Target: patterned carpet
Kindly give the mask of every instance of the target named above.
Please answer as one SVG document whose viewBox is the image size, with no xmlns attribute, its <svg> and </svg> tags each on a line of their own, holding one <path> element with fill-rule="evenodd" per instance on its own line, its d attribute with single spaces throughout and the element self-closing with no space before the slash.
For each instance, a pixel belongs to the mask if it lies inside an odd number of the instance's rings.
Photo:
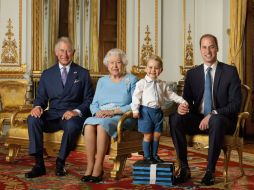
<svg viewBox="0 0 254 190">
<path fill-rule="evenodd" d="M 157 185 L 133 185 L 131 176 L 133 163 L 137 160 L 141 160 L 143 156 L 135 155 L 128 159 L 126 168 L 125 169 L 123 177 L 117 181 L 110 179 L 109 174 L 110 170 L 112 167 L 112 162 L 107 159 L 106 157 L 104 166 L 105 170 L 104 178 L 103 182 L 97 184 L 80 182 L 80 178 L 84 173 L 86 165 L 86 154 L 79 152 L 73 152 L 68 159 L 67 162 L 66 168 L 69 174 L 64 177 L 56 177 L 54 174 L 55 158 L 45 158 L 45 160 L 47 171 L 47 175 L 34 179 L 29 179 L 24 178 L 24 173 L 30 170 L 33 164 L 33 159 L 27 155 L 27 150 L 22 150 L 19 157 L 15 163 L 10 164 L 5 161 L 5 157 L 7 150 L 0 143 L 0 190 L 5 189 L 12 190 L 10 189 L 25 190 L 29 189 L 34 190 L 42 189 L 47 190 L 56 190 L 60 189 L 62 190 L 95 189 L 122 190 L 126 189 L 143 190 L 151 190 L 155 189 L 162 190 L 169 188 Z M 223 165 L 223 159 L 220 159 L 217 165 L 216 180 L 216 185 L 208 187 L 200 186 L 200 182 L 206 165 L 206 152 L 197 151 L 190 148 L 188 151 L 192 175 L 192 178 L 190 182 L 173 187 L 172 189 L 196 189 L 194 190 L 203 189 L 254 189 L 254 155 L 249 153 L 244 153 L 244 166 L 245 176 L 239 177 L 240 173 L 238 166 L 236 153 L 233 152 L 233 155 L 230 163 L 229 176 L 230 181 L 226 184 L 224 184 L 222 175 Z M 173 153 L 174 151 L 170 137 L 163 137 L 159 152 L 161 158 L 168 161 L 174 161 L 175 157 Z"/>
</svg>

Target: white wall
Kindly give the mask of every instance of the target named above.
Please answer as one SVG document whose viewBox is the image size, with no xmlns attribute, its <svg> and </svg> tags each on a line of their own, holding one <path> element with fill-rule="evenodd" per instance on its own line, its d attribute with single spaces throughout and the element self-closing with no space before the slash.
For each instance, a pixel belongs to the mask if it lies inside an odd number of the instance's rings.
<svg viewBox="0 0 254 190">
<path fill-rule="evenodd" d="M 183 64 L 183 51 L 184 53 L 183 44 L 183 7 L 183 0 L 162 0 L 162 56 L 164 63 L 164 70 L 161 76 L 162 79 L 168 81 L 179 81 L 182 77 L 180 71 L 179 66 Z M 193 29 L 194 33 L 193 39 L 194 51 L 194 60 L 195 64 L 201 64 L 202 61 L 199 50 L 199 40 L 202 34 L 209 33 L 214 34 L 218 38 L 219 48 L 218 59 L 221 61 L 227 62 L 228 45 L 228 41 L 227 30 L 229 27 L 229 16 L 230 0 L 195 0 L 195 11 L 194 15 L 195 21 L 195 28 Z"/>
<path fill-rule="evenodd" d="M 183 63 L 183 12 L 182 1 L 176 0 L 163 0 L 162 3 L 162 35 L 161 39 L 162 43 L 162 57 L 164 65 L 164 69 L 162 74 L 160 78 L 167 81 L 177 81 L 181 79 L 180 70 L 179 68 Z"/>
<path fill-rule="evenodd" d="M 231 0 L 222 0 L 224 1 L 218 0 L 196 0 L 196 5 L 195 9 L 196 11 L 195 16 L 196 20 L 195 25 L 196 23 L 195 30 L 196 28 L 195 39 L 195 49 L 196 55 L 195 64 L 199 64 L 202 63 L 202 59 L 199 53 L 199 40 L 202 35 L 206 33 L 210 33 L 216 36 L 218 40 L 219 51 L 218 54 L 218 60 L 226 62 L 227 61 L 228 41 L 227 30 L 229 27 L 229 1 Z"/>
</svg>

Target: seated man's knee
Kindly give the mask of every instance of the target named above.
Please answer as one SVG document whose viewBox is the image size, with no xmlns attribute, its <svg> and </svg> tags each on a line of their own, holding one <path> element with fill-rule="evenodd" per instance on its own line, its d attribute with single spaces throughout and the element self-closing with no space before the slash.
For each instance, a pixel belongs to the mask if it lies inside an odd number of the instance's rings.
<svg viewBox="0 0 254 190">
<path fill-rule="evenodd" d="M 216 130 L 223 130 L 227 127 L 228 123 L 228 119 L 225 116 L 221 115 L 217 114 L 219 115 L 212 115 L 211 119 L 210 117 L 209 125 L 215 129 Z"/>
<path fill-rule="evenodd" d="M 42 122 L 41 118 L 37 118 L 30 115 L 29 115 L 27 119 L 28 126 L 32 126 L 37 125 L 35 126 L 42 124 Z"/>
<path fill-rule="evenodd" d="M 78 120 L 75 119 L 68 119 L 70 120 L 66 120 L 65 124 L 64 131 L 70 133 L 74 133 L 81 132 L 83 126 L 82 123 L 76 121 Z"/>
</svg>

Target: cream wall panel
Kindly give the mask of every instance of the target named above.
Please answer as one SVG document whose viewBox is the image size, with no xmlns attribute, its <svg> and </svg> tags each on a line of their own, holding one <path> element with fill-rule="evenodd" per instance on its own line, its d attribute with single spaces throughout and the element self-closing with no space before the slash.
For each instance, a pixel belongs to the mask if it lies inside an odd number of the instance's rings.
<svg viewBox="0 0 254 190">
<path fill-rule="evenodd" d="M 166 81 L 177 81 L 181 79 L 180 71 L 179 67 L 183 64 L 183 12 L 183 6 L 182 1 L 178 0 L 163 0 L 162 3 L 162 56 L 164 65 L 164 69 L 160 77 L 162 79 Z"/>
<path fill-rule="evenodd" d="M 142 63 L 141 59 L 142 53 L 142 46 L 146 44 L 145 38 L 147 37 L 146 32 L 150 32 L 149 36 L 150 40 L 150 46 L 151 44 L 153 49 L 152 53 L 159 55 L 161 55 L 161 0 L 136 0 L 138 1 L 127 0 L 127 12 L 126 10 L 127 17 L 126 26 L 127 24 L 126 31 L 126 51 L 130 64 L 128 65 L 129 71 L 133 65 L 141 65 Z"/>
<path fill-rule="evenodd" d="M 20 45 L 19 41 L 22 40 L 22 29 L 19 27 L 23 27 L 22 26 L 19 19 L 20 17 L 20 11 L 19 6 L 21 6 L 20 3 L 22 1 L 18 0 L 11 0 L 5 1 L 7 0 L 1 0 L 0 3 L 0 24 L 1 28 L 0 33 L 0 39 L 1 47 L 4 40 L 7 39 L 6 33 L 8 32 L 7 25 L 8 25 L 8 21 L 10 18 L 11 22 L 11 27 L 12 25 L 11 31 L 13 34 L 12 39 L 11 37 L 12 41 L 14 38 L 17 44 L 18 57 L 17 64 L 20 64 L 21 60 L 20 59 L 22 56 L 19 51 L 21 43 Z M 2 54 L 2 47 L 0 50 L 0 54 Z"/>
<path fill-rule="evenodd" d="M 186 21 L 192 23 L 192 34 L 194 50 L 194 64 L 201 64 L 202 60 L 199 49 L 199 40 L 202 34 L 207 33 L 211 33 L 215 35 L 218 39 L 219 47 L 218 60 L 226 62 L 227 60 L 228 38 L 227 34 L 227 30 L 229 27 L 229 14 L 230 0 L 186 0 L 186 14 L 188 17 Z M 183 4 L 184 0 L 163 0 L 162 3 L 162 57 L 165 65 L 163 73 L 161 75 L 161 79 L 168 81 L 178 81 L 182 78 L 179 67 L 183 65 L 184 57 L 184 45 Z"/>
<path fill-rule="evenodd" d="M 0 78 L 23 78 L 25 73 L 28 71 L 29 72 L 27 65 L 31 63 L 31 52 L 27 52 L 31 49 L 31 36 L 31 0 L 24 1 L 20 0 L 0 0 L 0 24 L 1 28 L 0 33 L 0 41 L 1 45 L 0 52 L 1 57 L 0 70 Z M 5 40 L 9 41 L 8 45 L 3 46 Z"/>
<path fill-rule="evenodd" d="M 28 1 L 23 1 L 25 10 L 23 11 L 24 17 L 23 27 L 22 27 L 24 32 L 22 33 L 23 35 L 23 48 L 21 49 L 25 50 L 21 53 L 24 53 L 24 56 L 22 56 L 24 59 L 24 63 L 26 63 L 27 67 L 26 66 L 27 72 L 27 73 L 25 77 L 29 77 L 29 79 L 31 74 L 30 70 L 31 72 L 32 48 L 32 38 L 31 40 L 32 32 L 32 24 L 31 26 L 32 20 L 32 13 L 31 9 L 32 5 L 32 0 L 26 0 Z"/>
</svg>

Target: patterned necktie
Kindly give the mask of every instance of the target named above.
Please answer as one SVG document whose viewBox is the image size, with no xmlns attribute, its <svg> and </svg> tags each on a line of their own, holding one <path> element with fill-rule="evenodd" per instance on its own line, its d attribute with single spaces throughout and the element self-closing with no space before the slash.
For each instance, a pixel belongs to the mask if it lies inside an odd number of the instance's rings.
<svg viewBox="0 0 254 190">
<path fill-rule="evenodd" d="M 212 108 L 212 85 L 211 76 L 211 72 L 209 72 L 213 69 L 210 67 L 208 67 L 207 70 L 205 79 L 205 83 L 204 98 L 204 114 L 205 116 L 209 114 L 210 112 L 211 114 Z"/>
<path fill-rule="evenodd" d="M 63 85 L 65 86 L 65 85 L 67 78 L 67 71 L 66 67 L 64 67 L 62 68 L 62 72 L 61 76 Z"/>
</svg>

